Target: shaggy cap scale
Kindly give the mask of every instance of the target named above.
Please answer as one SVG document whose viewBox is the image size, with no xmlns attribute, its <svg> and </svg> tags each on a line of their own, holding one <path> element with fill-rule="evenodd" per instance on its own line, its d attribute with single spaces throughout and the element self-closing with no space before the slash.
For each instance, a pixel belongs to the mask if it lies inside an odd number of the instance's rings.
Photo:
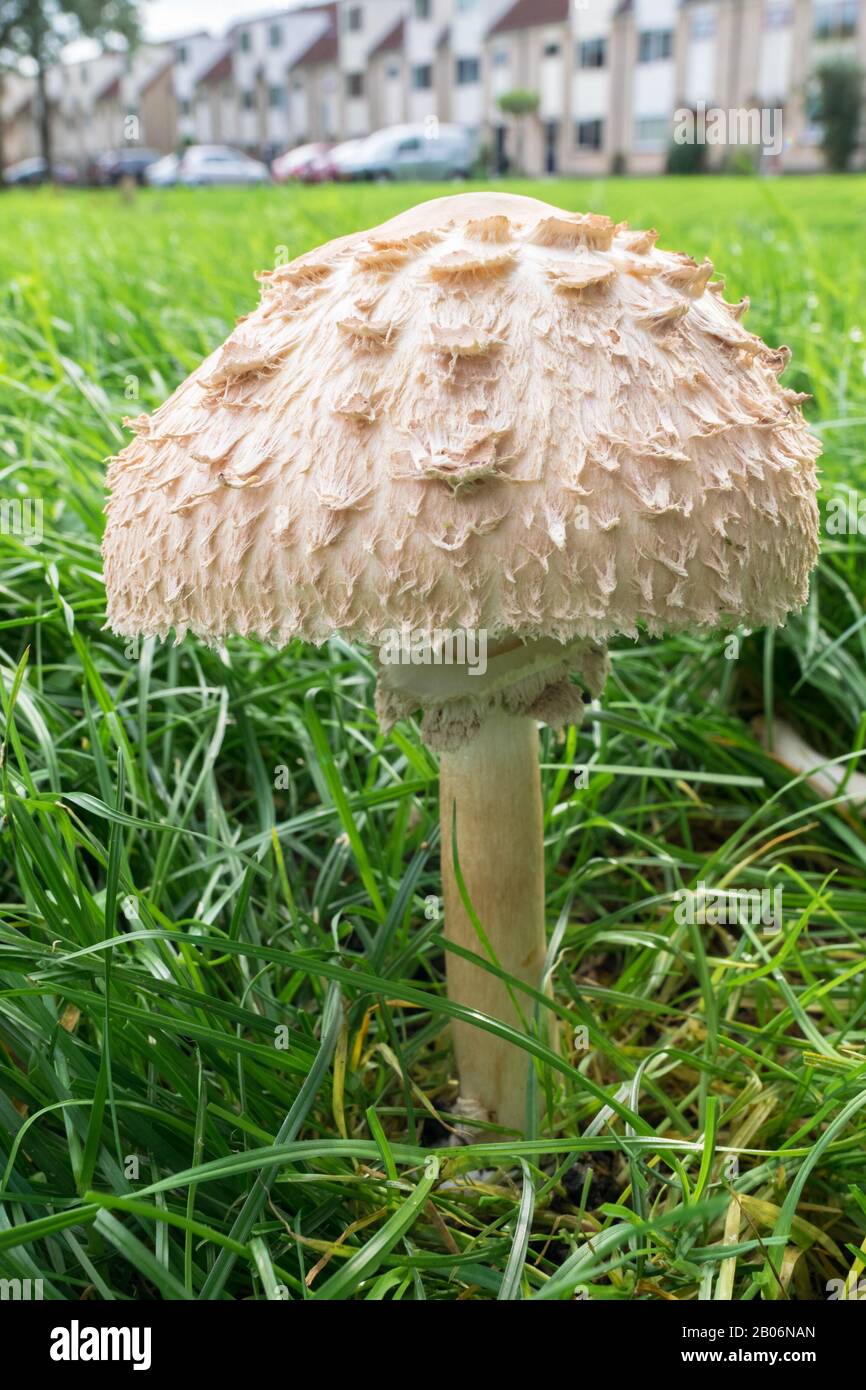
<svg viewBox="0 0 866 1390">
<path fill-rule="evenodd" d="M 263 275 L 260 304 L 152 417 L 135 420 L 136 439 L 111 463 L 104 553 L 109 625 L 122 635 L 193 632 L 213 642 L 240 633 L 282 645 L 297 636 L 318 643 L 335 633 L 369 642 L 406 623 L 415 630 L 474 628 L 497 638 L 605 643 L 612 635 L 779 623 L 804 601 L 817 550 L 816 442 L 802 419 L 799 395 L 778 385 L 788 349 L 772 350 L 739 324 L 745 306 L 725 303 L 711 264 L 655 248 L 655 234 L 514 195 L 483 192 L 433 200 L 371 231 L 342 238 Z"/>
</svg>

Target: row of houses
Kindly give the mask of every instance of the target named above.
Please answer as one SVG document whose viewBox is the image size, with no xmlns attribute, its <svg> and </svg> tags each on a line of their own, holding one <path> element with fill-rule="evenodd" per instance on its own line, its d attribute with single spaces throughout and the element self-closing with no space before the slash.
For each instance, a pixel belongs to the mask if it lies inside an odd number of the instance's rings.
<svg viewBox="0 0 866 1390">
<path fill-rule="evenodd" d="M 600 173 L 616 167 L 635 173 L 654 173 L 664 166 L 678 108 L 779 112 L 783 137 L 764 157 L 782 169 L 811 169 L 820 163 L 820 131 L 814 119 L 814 70 L 824 59 L 851 55 L 866 63 L 866 0 L 338 0 L 243 19 L 218 38 L 202 30 L 161 44 L 142 44 L 130 55 L 104 54 L 86 61 L 62 63 L 50 72 L 47 85 L 55 157 L 80 164 L 102 150 L 135 141 L 164 153 L 187 143 L 228 143 L 264 159 L 298 143 L 351 139 L 390 124 L 437 119 L 470 127 L 496 168 L 520 166 L 527 174 Z M 31 79 L 8 73 L 0 97 L 5 163 L 37 153 L 37 96 Z M 500 103 L 516 92 L 535 94 L 535 109 L 506 115 Z M 716 144 L 710 152 L 710 163 L 730 153 Z"/>
</svg>

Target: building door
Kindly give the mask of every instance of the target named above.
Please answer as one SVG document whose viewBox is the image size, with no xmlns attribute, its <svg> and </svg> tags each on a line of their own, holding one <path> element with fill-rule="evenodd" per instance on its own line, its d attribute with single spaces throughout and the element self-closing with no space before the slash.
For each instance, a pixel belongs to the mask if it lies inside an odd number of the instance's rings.
<svg viewBox="0 0 866 1390">
<path fill-rule="evenodd" d="M 495 129 L 495 153 L 494 164 L 495 172 L 499 175 L 505 174 L 508 169 L 508 157 L 506 151 L 506 146 L 507 128 L 503 125 L 498 125 Z"/>
<path fill-rule="evenodd" d="M 544 166 L 546 174 L 556 174 L 557 167 L 558 122 L 554 121 L 545 122 L 545 157 Z"/>
</svg>

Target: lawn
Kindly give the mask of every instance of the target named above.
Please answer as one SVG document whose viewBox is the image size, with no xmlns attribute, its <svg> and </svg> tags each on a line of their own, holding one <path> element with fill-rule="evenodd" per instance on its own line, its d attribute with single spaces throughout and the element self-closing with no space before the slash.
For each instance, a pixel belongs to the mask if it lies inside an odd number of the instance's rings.
<svg viewBox="0 0 866 1390">
<path fill-rule="evenodd" d="M 546 1104 L 534 1135 L 447 1147 L 454 1083 L 443 985 L 436 762 L 409 724 L 382 738 L 373 715 L 371 654 L 340 642 L 279 652 L 238 640 L 218 654 L 195 642 L 124 644 L 105 631 L 100 559 L 105 458 L 127 439 L 121 420 L 155 408 L 256 302 L 255 272 L 442 191 L 412 185 L 303 190 L 15 193 L 0 197 L 0 498 L 42 501 L 42 539 L 0 534 L 0 663 L 4 807 L 0 839 L 0 1278 L 43 1278 L 46 1298 L 193 1299 L 823 1299 L 861 1276 L 866 1252 L 866 833 L 859 809 L 815 790 L 763 750 L 754 723 L 787 721 L 827 760 L 852 757 L 866 740 L 866 570 L 861 536 L 827 534 L 807 609 L 779 633 L 744 632 L 734 655 L 722 637 L 617 644 L 607 690 L 578 733 L 542 733 L 549 932 L 557 934 L 553 1003 L 560 1044 L 536 1076 Z M 660 229 L 660 245 L 714 259 L 730 300 L 751 296 L 750 329 L 794 351 L 784 384 L 811 394 L 806 413 L 822 437 L 824 498 L 866 485 L 866 178 L 566 181 L 510 188 Z M 679 922 L 675 893 L 703 882 L 714 888 L 782 889 L 782 929 Z M 604 767 L 576 786 L 575 766 Z"/>
</svg>

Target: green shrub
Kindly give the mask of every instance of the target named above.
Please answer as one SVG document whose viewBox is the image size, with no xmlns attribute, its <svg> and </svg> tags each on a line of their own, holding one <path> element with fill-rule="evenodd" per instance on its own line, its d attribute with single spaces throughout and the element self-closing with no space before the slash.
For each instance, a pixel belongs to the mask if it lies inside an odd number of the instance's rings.
<svg viewBox="0 0 866 1390">
<path fill-rule="evenodd" d="M 863 100 L 864 68 L 855 58 L 840 57 L 827 60 L 816 69 L 815 74 L 819 89 L 815 116 L 823 127 L 822 146 L 827 166 L 830 170 L 841 172 L 847 168 L 858 142 Z"/>
</svg>

